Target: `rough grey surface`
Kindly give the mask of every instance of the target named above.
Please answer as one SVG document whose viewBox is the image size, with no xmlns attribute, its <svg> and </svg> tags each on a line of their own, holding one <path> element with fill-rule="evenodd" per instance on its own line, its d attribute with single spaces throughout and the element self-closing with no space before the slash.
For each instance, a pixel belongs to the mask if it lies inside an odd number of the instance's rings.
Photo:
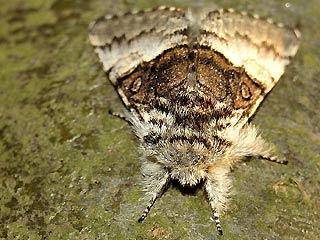
<svg viewBox="0 0 320 240">
<path fill-rule="evenodd" d="M 134 137 L 126 123 L 107 114 L 107 110 L 122 108 L 121 102 L 105 76 L 87 40 L 87 26 L 90 21 L 106 13 L 119 13 L 167 4 L 195 10 L 231 7 L 268 17 L 291 26 L 298 26 L 302 33 L 301 45 L 297 55 L 278 84 L 261 106 L 253 120 L 263 133 L 264 137 L 276 145 L 278 152 L 289 160 L 289 166 L 274 165 L 256 158 L 243 164 L 233 172 L 235 194 L 228 212 L 221 220 L 226 234 L 220 239 L 316 239 L 320 234 L 320 154 L 320 94 L 319 76 L 320 72 L 320 17 L 319 1 L 239 1 L 119 1 L 31 0 L 27 1 L 14 0 L 1 3 L 0 16 L 0 207 L 0 238 L 5 239 L 216 239 L 215 230 L 210 218 L 209 206 L 200 189 L 194 192 L 186 192 L 175 186 L 171 187 L 157 203 L 144 223 L 138 225 L 137 220 L 143 207 L 139 199 L 142 195 L 140 186 L 139 157 Z"/>
</svg>

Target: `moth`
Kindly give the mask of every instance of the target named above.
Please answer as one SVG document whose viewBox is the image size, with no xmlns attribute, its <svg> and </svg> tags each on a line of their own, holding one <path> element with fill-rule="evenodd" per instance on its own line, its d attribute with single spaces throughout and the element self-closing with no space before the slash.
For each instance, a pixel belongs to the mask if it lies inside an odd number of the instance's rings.
<svg viewBox="0 0 320 240">
<path fill-rule="evenodd" d="M 286 164 L 287 161 L 279 159 L 274 155 L 272 147 L 259 135 L 255 126 L 248 121 L 268 93 L 278 81 L 290 60 L 297 53 L 299 32 L 247 13 L 238 13 L 231 9 L 212 11 L 201 17 L 174 7 L 160 7 L 160 8 L 125 14 L 120 16 L 105 16 L 92 23 L 89 28 L 89 39 L 99 57 L 105 71 L 121 98 L 127 110 L 122 117 L 131 124 L 134 132 L 138 138 L 141 152 L 143 184 L 148 203 L 138 222 L 143 221 L 156 201 L 166 189 L 170 180 L 176 180 L 183 186 L 194 186 L 202 182 L 207 196 L 219 236 L 223 234 L 219 216 L 225 212 L 231 189 L 230 169 L 249 156 L 260 157 L 275 163 Z"/>
</svg>

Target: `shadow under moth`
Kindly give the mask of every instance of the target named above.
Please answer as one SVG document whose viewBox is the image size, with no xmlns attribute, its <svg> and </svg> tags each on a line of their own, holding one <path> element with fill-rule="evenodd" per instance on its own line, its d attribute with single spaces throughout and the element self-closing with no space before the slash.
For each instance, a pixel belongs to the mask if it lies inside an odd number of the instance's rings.
<svg viewBox="0 0 320 240">
<path fill-rule="evenodd" d="M 144 179 L 143 185 L 148 203 L 138 222 L 143 221 L 155 202 L 165 190 L 171 180 L 176 180 L 183 186 L 194 186 L 202 182 L 211 208 L 218 234 L 223 235 L 219 217 L 226 209 L 231 189 L 231 181 L 228 175 L 232 167 L 249 156 L 260 157 L 269 161 L 284 164 L 288 163 L 274 156 L 272 148 L 258 133 L 255 127 L 248 121 L 268 93 L 278 81 L 290 60 L 297 52 L 299 32 L 247 13 L 237 13 L 232 9 L 211 11 L 203 16 L 199 16 L 174 7 L 160 7 L 160 8 L 125 14 L 121 16 L 106 16 L 98 19 L 90 25 L 89 39 L 99 57 L 105 71 L 121 98 L 127 110 L 122 117 L 131 124 L 140 144 L 142 165 L 141 169 Z"/>
</svg>

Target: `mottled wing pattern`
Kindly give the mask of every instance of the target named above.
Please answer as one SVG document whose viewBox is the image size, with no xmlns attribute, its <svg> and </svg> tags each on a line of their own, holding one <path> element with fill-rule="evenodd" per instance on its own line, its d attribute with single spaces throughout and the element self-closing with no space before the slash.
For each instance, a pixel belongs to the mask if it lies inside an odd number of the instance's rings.
<svg viewBox="0 0 320 240">
<path fill-rule="evenodd" d="M 188 44 L 188 38 L 186 34 L 188 26 L 188 21 L 183 11 L 179 9 L 171 7 L 162 7 L 152 10 L 146 10 L 135 13 L 130 13 L 120 16 L 103 17 L 91 24 L 89 38 L 103 64 L 104 70 L 109 73 L 109 78 L 116 87 L 118 79 L 130 73 L 140 64 L 144 62 L 149 62 L 168 49 L 179 45 Z M 123 99 L 125 103 L 127 99 Z"/>
<path fill-rule="evenodd" d="M 235 67 L 243 68 L 248 76 L 243 82 L 238 90 L 237 97 L 235 104 L 236 110 L 232 123 L 243 125 L 255 111 L 265 96 L 274 86 L 284 72 L 286 66 L 289 62 L 290 58 L 297 53 L 299 32 L 275 24 L 270 21 L 265 21 L 254 15 L 250 16 L 245 13 L 237 13 L 231 10 L 217 10 L 209 13 L 200 23 L 201 31 L 198 43 L 202 46 L 206 46 L 215 51 L 220 53 Z"/>
</svg>

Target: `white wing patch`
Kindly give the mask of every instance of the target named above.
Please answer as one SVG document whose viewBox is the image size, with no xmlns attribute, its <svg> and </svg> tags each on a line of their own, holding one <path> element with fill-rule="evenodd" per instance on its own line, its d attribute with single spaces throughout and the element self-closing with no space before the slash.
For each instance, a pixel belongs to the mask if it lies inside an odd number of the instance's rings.
<svg viewBox="0 0 320 240">
<path fill-rule="evenodd" d="M 102 18 L 91 24 L 89 38 L 93 46 L 95 46 L 100 59 L 106 72 L 110 71 L 109 76 L 110 80 L 115 84 L 118 78 L 130 73 L 142 62 L 148 62 L 154 59 L 166 50 L 174 47 L 180 45 L 188 44 L 188 37 L 186 31 L 188 27 L 188 20 L 182 10 L 171 7 L 162 7 L 155 10 L 144 11 L 134 14 L 127 14 L 123 16 L 110 17 Z"/>
<path fill-rule="evenodd" d="M 289 63 L 290 57 L 294 56 L 298 48 L 298 42 L 299 32 L 290 30 L 280 25 L 276 25 L 269 21 L 263 20 L 256 16 L 249 16 L 245 13 L 239 14 L 231 10 L 220 10 L 211 12 L 202 20 L 201 27 L 201 35 L 199 39 L 200 45 L 208 46 L 212 49 L 221 53 L 233 64 L 238 67 L 244 67 L 248 75 L 257 81 L 265 87 L 265 93 L 269 92 L 284 72 L 285 66 Z"/>
</svg>

